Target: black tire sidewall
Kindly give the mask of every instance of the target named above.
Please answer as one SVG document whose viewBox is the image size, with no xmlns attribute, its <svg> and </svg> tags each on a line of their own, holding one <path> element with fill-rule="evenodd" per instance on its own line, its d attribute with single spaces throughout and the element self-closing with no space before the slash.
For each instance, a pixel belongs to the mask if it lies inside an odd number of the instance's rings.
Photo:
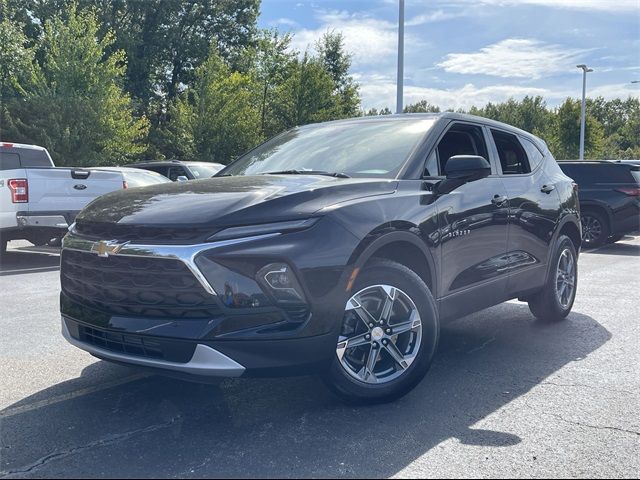
<svg viewBox="0 0 640 480">
<path fill-rule="evenodd" d="M 422 325 L 422 340 L 418 354 L 415 360 L 403 375 L 385 384 L 367 384 L 359 381 L 347 374 L 336 355 L 329 370 L 325 376 L 325 380 L 336 393 L 345 400 L 356 403 L 377 403 L 392 400 L 405 394 L 409 391 L 422 379 L 429 369 L 437 348 L 439 336 L 439 325 L 435 301 L 428 288 L 419 276 L 405 266 L 390 261 L 382 260 L 373 263 L 362 271 L 354 284 L 351 295 L 372 285 L 385 284 L 398 288 L 408 295 L 415 304 L 420 314 Z"/>
<path fill-rule="evenodd" d="M 587 241 L 583 238 L 584 245 L 590 248 L 597 247 L 603 245 L 607 240 L 610 234 L 610 230 L 607 219 L 601 213 L 594 211 L 587 210 L 582 213 L 582 218 L 590 217 L 594 218 L 600 223 L 601 227 L 601 234 L 597 239 L 590 242 Z"/>
</svg>

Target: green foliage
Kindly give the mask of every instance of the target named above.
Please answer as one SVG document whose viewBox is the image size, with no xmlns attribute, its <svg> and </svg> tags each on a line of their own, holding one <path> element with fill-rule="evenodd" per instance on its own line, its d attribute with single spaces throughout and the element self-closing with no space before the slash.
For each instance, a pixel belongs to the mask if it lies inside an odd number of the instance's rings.
<svg viewBox="0 0 640 480">
<path fill-rule="evenodd" d="M 92 11 L 79 12 L 72 5 L 64 15 L 56 16 L 45 22 L 41 45 L 42 61 L 36 81 L 22 95 L 21 99 L 8 104 L 2 135 L 4 139 L 46 145 L 58 165 L 96 165 L 123 162 L 147 149 L 143 142 L 146 135 L 147 123 L 145 118 L 133 119 L 129 98 L 119 87 L 125 72 L 124 53 L 118 50 L 110 54 L 105 53 L 114 42 L 113 35 L 109 33 L 98 39 L 98 20 Z"/>
<path fill-rule="evenodd" d="M 580 122 L 581 114 L 581 104 L 580 100 L 568 98 L 557 110 L 554 116 L 550 134 L 548 136 L 548 143 L 556 158 L 561 159 L 575 159 L 579 157 Z M 586 114 L 585 141 L 585 159 L 597 159 L 602 157 L 604 139 L 603 128 L 599 121 L 590 114 Z"/>
<path fill-rule="evenodd" d="M 404 109 L 404 113 L 436 113 L 440 112 L 440 108 L 427 102 L 425 99 L 421 101 L 414 104 L 407 105 Z"/>
</svg>

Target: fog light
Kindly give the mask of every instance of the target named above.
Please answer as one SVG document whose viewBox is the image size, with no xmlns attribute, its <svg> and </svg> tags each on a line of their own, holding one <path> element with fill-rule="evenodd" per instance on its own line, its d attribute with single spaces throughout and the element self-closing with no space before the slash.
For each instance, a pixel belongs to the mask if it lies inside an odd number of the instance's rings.
<svg viewBox="0 0 640 480">
<path fill-rule="evenodd" d="M 258 280 L 264 282 L 269 289 L 276 300 L 284 302 L 304 302 L 304 295 L 301 287 L 294 273 L 289 266 L 283 263 L 274 263 L 266 266 L 258 272 Z"/>
</svg>

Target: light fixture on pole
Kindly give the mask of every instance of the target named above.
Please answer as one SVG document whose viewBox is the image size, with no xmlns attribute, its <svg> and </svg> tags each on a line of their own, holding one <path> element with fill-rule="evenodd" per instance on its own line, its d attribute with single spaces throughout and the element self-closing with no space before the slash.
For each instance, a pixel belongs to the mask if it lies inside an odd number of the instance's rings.
<svg viewBox="0 0 640 480">
<path fill-rule="evenodd" d="M 586 112 L 586 74 L 594 71 L 587 67 L 584 63 L 576 66 L 583 70 L 583 87 L 582 92 L 581 115 L 580 144 L 579 157 L 580 161 L 584 160 L 584 152 L 585 134 Z"/>
<path fill-rule="evenodd" d="M 399 0 L 399 13 L 398 36 L 398 51 L 397 74 L 397 94 L 396 113 L 398 114 L 403 113 L 403 86 L 404 64 L 404 20 L 405 4 L 404 0 Z"/>
</svg>

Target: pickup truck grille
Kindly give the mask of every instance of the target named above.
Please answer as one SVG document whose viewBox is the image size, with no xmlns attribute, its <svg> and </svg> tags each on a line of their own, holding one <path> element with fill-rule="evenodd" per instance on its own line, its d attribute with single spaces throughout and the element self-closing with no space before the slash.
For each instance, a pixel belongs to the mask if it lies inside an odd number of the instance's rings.
<svg viewBox="0 0 640 480">
<path fill-rule="evenodd" d="M 215 230 L 210 228 L 204 229 L 191 228 L 182 230 L 174 228 L 152 227 L 125 225 L 110 223 L 101 223 L 83 222 L 79 220 L 76 224 L 74 233 L 82 237 L 94 240 L 116 240 L 120 242 L 145 243 L 152 244 L 180 244 L 198 242 L 202 242 L 207 237 L 215 233 Z"/>
<path fill-rule="evenodd" d="M 215 297 L 207 293 L 188 268 L 180 260 L 118 256 L 104 258 L 92 253 L 64 250 L 61 259 L 61 290 L 73 300 L 83 305 L 117 316 L 182 319 L 209 319 L 221 314 Z"/>
</svg>

